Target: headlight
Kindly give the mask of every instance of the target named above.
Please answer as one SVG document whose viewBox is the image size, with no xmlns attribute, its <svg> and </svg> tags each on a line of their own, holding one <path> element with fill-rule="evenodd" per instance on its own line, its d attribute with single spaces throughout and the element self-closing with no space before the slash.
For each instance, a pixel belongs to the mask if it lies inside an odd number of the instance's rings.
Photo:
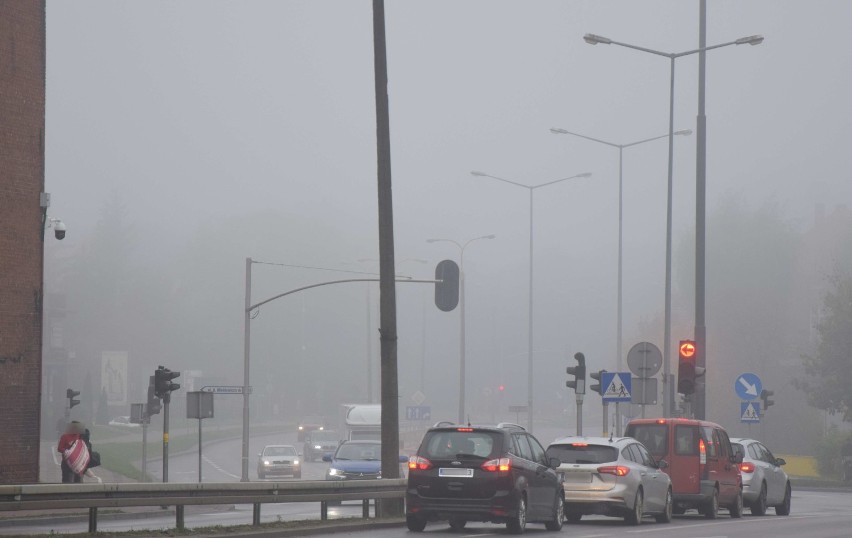
<svg viewBox="0 0 852 538">
<path fill-rule="evenodd" d="M 293 461 L 294 466 L 295 465 L 299 465 L 299 460 L 297 459 Z"/>
<path fill-rule="evenodd" d="M 322 449 L 321 445 L 315 445 L 313 448 L 317 450 L 321 450 Z"/>
<path fill-rule="evenodd" d="M 304 429 L 303 426 L 300 425 L 298 428 L 299 430 L 303 430 Z"/>
<path fill-rule="evenodd" d="M 328 474 L 331 476 L 343 476 L 344 474 L 345 473 L 341 470 L 336 468 L 331 467 L 330 469 L 329 467 Z"/>
<path fill-rule="evenodd" d="M 319 430 L 324 430 L 324 428 L 325 427 L 321 426 L 320 425 Z"/>
<path fill-rule="evenodd" d="M 268 460 L 264 460 L 263 463 L 265 465 L 269 465 L 272 463 Z"/>
</svg>

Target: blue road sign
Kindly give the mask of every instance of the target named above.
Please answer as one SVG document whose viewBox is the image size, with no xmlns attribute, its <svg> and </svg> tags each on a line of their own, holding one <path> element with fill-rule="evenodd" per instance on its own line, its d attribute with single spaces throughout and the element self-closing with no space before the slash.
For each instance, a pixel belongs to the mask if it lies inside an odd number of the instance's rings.
<svg viewBox="0 0 852 538">
<path fill-rule="evenodd" d="M 738 397 L 744 400 L 753 400 L 758 397 L 762 390 L 762 383 L 760 379 L 756 374 L 750 373 L 742 373 L 736 379 L 734 385 L 735 391 Z"/>
<path fill-rule="evenodd" d="M 431 406 L 406 406 L 406 419 L 410 421 L 425 420 L 431 420 Z"/>
<path fill-rule="evenodd" d="M 604 372 L 601 377 L 602 387 L 605 387 L 602 397 L 603 402 L 630 402 L 632 398 L 631 394 L 632 380 L 630 372 Z"/>
<path fill-rule="evenodd" d="M 741 402 L 741 422 L 746 423 L 760 423 L 760 402 L 746 401 L 748 402 Z"/>
</svg>

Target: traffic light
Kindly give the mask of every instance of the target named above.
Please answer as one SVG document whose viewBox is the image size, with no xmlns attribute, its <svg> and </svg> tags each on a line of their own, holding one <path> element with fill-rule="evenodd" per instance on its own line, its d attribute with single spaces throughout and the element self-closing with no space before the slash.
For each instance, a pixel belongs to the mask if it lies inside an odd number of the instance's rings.
<svg viewBox="0 0 852 538">
<path fill-rule="evenodd" d="M 606 370 L 602 370 L 590 373 L 590 377 L 597 382 L 597 384 L 593 384 L 589 387 L 592 391 L 596 392 L 602 396 L 604 391 L 606 390 L 602 385 L 602 375 L 608 371 Z"/>
<path fill-rule="evenodd" d="M 147 404 L 145 410 L 148 417 L 160 413 L 161 409 L 161 402 L 155 393 L 155 376 L 151 376 L 149 382 Z"/>
<path fill-rule="evenodd" d="M 459 300 L 459 286 L 460 272 L 459 267 L 453 260 L 443 260 L 437 264 L 435 275 L 435 304 L 441 311 L 448 312 L 454 310 L 458 304 Z"/>
<path fill-rule="evenodd" d="M 774 396 L 774 391 L 763 389 L 760 394 L 760 397 L 763 403 L 762 407 L 764 414 L 768 407 L 775 404 L 774 400 L 769 399 L 773 394 Z"/>
<path fill-rule="evenodd" d="M 697 350 L 695 341 L 689 340 L 681 340 L 678 349 L 679 354 L 678 373 L 678 382 L 677 387 L 678 393 L 689 395 L 695 393 L 696 378 L 704 374 L 704 369 L 695 365 Z"/>
<path fill-rule="evenodd" d="M 74 398 L 80 395 L 80 391 L 75 391 L 69 388 L 66 391 L 66 398 L 69 399 L 69 410 L 75 406 L 80 404 L 80 401 Z"/>
<path fill-rule="evenodd" d="M 502 384 L 500 384 L 498 388 L 498 390 L 501 394 L 502 393 L 505 391 L 505 386 Z"/>
<path fill-rule="evenodd" d="M 566 386 L 575 390 L 576 395 L 585 394 L 585 381 L 586 373 L 585 358 L 583 354 L 578 352 L 574 355 L 574 359 L 578 362 L 578 365 L 574 367 L 567 367 L 566 371 L 568 375 L 573 375 L 574 379 L 566 381 Z"/>
<path fill-rule="evenodd" d="M 180 376 L 180 372 L 174 372 L 160 365 L 156 371 L 155 369 L 155 384 L 154 393 L 157 398 L 164 398 L 171 392 L 180 388 L 180 384 L 172 383 L 171 380 Z"/>
</svg>

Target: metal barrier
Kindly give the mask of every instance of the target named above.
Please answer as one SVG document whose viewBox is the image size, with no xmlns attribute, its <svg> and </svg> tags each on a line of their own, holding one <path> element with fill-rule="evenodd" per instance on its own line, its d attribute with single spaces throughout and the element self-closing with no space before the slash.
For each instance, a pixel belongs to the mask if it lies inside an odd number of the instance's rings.
<svg viewBox="0 0 852 538">
<path fill-rule="evenodd" d="M 97 509 L 102 507 L 155 506 L 175 505 L 176 528 L 184 529 L 184 507 L 190 505 L 229 504 L 253 504 L 252 525 L 259 525 L 261 505 L 265 503 L 321 502 L 321 519 L 327 519 L 327 501 L 361 500 L 363 504 L 362 517 L 369 518 L 368 502 L 372 499 L 401 499 L 405 496 L 406 479 L 375 480 L 212 483 L 54 484 L 0 486 L 0 511 L 89 508 L 89 533 L 97 532 Z"/>
</svg>

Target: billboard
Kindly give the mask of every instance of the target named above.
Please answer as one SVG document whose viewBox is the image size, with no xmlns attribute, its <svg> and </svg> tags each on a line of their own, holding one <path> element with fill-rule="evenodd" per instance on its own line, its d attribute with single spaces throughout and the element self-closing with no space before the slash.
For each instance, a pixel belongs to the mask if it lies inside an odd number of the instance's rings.
<svg viewBox="0 0 852 538">
<path fill-rule="evenodd" d="M 127 384 L 128 352 L 124 351 L 103 351 L 102 356 L 101 383 L 102 389 L 106 394 L 108 405 L 127 405 Z"/>
</svg>

